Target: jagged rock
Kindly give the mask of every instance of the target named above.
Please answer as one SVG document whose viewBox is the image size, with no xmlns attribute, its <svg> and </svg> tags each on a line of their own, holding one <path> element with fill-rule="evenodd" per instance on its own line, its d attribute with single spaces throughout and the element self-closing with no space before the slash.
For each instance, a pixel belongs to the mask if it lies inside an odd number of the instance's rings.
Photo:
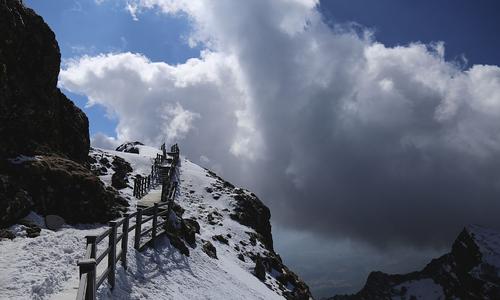
<svg viewBox="0 0 500 300">
<path fill-rule="evenodd" d="M 241 224 L 253 228 L 256 232 L 260 234 L 262 243 L 270 250 L 273 250 L 273 245 L 270 220 L 271 215 L 269 210 L 255 195 L 247 193 L 247 192 L 241 189 L 234 189 L 234 193 L 233 196 L 236 201 L 234 211 L 230 216 L 232 219 L 237 221 Z"/>
<path fill-rule="evenodd" d="M 237 258 L 238 256 L 238 260 L 239 259 L 244 262 L 245 262 L 245 260 L 244 255 L 240 253 L 241 254 L 238 254 Z"/>
<path fill-rule="evenodd" d="M 200 226 L 198 222 L 194 219 L 193 218 L 189 219 L 183 219 L 184 223 L 186 223 L 186 225 L 192 228 L 194 228 L 195 233 L 200 233 Z"/>
<path fill-rule="evenodd" d="M 261 281 L 265 281 L 266 277 L 266 268 L 264 260 L 260 257 L 257 257 L 255 261 L 255 265 L 254 270 L 255 276 L 261 280 Z"/>
<path fill-rule="evenodd" d="M 30 209 L 34 204 L 33 200 L 26 190 L 25 190 L 19 185 L 14 177 L 0 174 L 0 228 L 8 226 L 12 224 L 17 220 L 23 217 L 29 213 Z"/>
<path fill-rule="evenodd" d="M 116 151 L 131 153 L 139 154 L 139 150 L 138 147 L 135 146 L 140 145 L 145 145 L 142 143 L 137 141 L 135 142 L 128 142 L 121 145 L 116 148 Z"/>
<path fill-rule="evenodd" d="M 186 256 L 190 256 L 190 253 L 188 248 L 180 238 L 176 235 L 169 232 L 166 232 L 166 236 L 167 235 L 169 239 L 171 244 L 177 249 L 178 249 L 180 253 Z"/>
<path fill-rule="evenodd" d="M 48 215 L 46 216 L 45 217 L 45 224 L 48 230 L 49 229 L 55 231 L 59 230 L 65 223 L 65 220 L 61 217 L 57 215 Z"/>
<path fill-rule="evenodd" d="M 25 227 L 25 230 L 27 234 L 27 237 L 32 238 L 40 236 L 41 228 L 35 225 L 33 226 Z"/>
<path fill-rule="evenodd" d="M 108 168 L 112 167 L 111 166 L 111 165 L 109 161 L 106 157 L 103 157 L 99 159 L 99 163 L 105 167 Z"/>
<path fill-rule="evenodd" d="M 210 241 L 204 241 L 203 243 L 202 250 L 210 257 L 215 259 L 219 259 L 217 257 L 216 249 Z"/>
<path fill-rule="evenodd" d="M 342 300 L 388 299 L 399 297 L 406 299 L 419 299 L 423 296 L 418 295 L 418 291 L 423 289 L 436 291 L 436 299 L 469 299 L 473 300 L 486 299 L 500 299 L 500 246 L 500 233 L 475 225 L 465 227 L 453 244 L 451 252 L 431 261 L 423 270 L 406 274 L 391 275 L 380 272 L 373 272 L 369 275 L 365 285 L 359 292 L 353 295 L 338 295 L 329 299 Z M 413 284 L 418 284 L 421 288 L 416 290 L 411 288 Z"/>
<path fill-rule="evenodd" d="M 180 205 L 175 202 L 173 202 L 172 205 L 172 210 L 180 217 L 182 217 L 185 211 Z"/>
<path fill-rule="evenodd" d="M 15 238 L 16 237 L 14 233 L 13 234 L 10 230 L 4 229 L 0 229 L 0 240 L 5 239 L 9 239 L 11 240 Z"/>
<path fill-rule="evenodd" d="M 88 120 L 84 113 L 71 102 L 57 87 L 57 83 L 60 66 L 60 53 L 54 34 L 41 17 L 18 1 L 12 0 L 2 0 L 0 4 L 0 63 L 0 141 L 0 158 L 9 157 L 15 157 L 22 154 L 31 156 L 37 154 L 57 154 L 79 162 L 86 162 L 90 144 L 88 129 Z"/>
<path fill-rule="evenodd" d="M 122 189 L 127 187 L 128 185 L 128 173 L 132 172 L 133 170 L 129 163 L 124 160 L 123 158 L 116 156 L 115 156 L 112 163 L 112 167 L 115 172 L 112 176 L 112 186 L 117 189 Z"/>
<path fill-rule="evenodd" d="M 224 236 L 220 235 L 211 236 L 213 237 L 211 238 L 215 241 L 217 241 L 224 244 L 228 245 L 229 243 L 228 241 Z"/>
<path fill-rule="evenodd" d="M 198 231 L 199 234 L 199 225 L 197 226 L 193 224 L 193 220 L 187 219 L 183 219 L 181 223 L 181 230 L 183 234 L 184 239 L 187 243 L 191 245 L 195 245 L 196 241 L 195 235 Z"/>
<path fill-rule="evenodd" d="M 37 237 L 40 235 L 41 229 L 38 225 L 29 220 L 25 219 L 22 219 L 18 221 L 18 224 L 23 225 L 25 232 L 26 230 L 27 237 L 32 238 Z"/>
</svg>

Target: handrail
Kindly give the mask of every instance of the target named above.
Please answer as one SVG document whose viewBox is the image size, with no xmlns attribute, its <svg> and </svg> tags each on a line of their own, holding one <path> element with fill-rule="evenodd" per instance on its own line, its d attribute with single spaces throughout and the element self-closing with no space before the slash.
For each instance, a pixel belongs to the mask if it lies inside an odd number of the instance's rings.
<svg viewBox="0 0 500 300">
<path fill-rule="evenodd" d="M 103 240 L 104 238 L 108 237 L 110 232 L 111 232 L 111 229 L 109 229 L 107 230 L 100 235 L 96 237 L 96 244 Z"/>
<path fill-rule="evenodd" d="M 167 232 L 163 227 L 168 223 L 168 219 L 177 190 L 177 181 L 173 182 L 179 159 L 179 149 L 177 144 L 173 145 L 169 154 L 172 161 L 165 173 L 160 174 L 160 166 L 167 160 L 167 156 L 165 144 L 162 144 L 163 155 L 158 154 L 152 167 L 151 175 L 134 179 L 134 196 L 140 198 L 153 186 L 162 180 L 162 198 L 163 202 L 158 203 L 154 203 L 154 206 L 144 209 L 138 208 L 136 212 L 123 215 L 125 216 L 109 223 L 109 228 L 99 235 L 92 235 L 86 236 L 87 243 L 84 258 L 78 261 L 80 276 L 78 292 L 76 298 L 78 300 L 96 300 L 96 291 L 107 278 L 111 289 L 113 289 L 115 284 L 115 278 L 116 264 L 120 261 L 125 270 L 127 267 L 127 254 L 129 233 L 135 230 L 134 237 L 134 248 L 140 252 L 149 244 L 154 244 L 157 237 Z M 108 238 L 108 247 L 97 257 L 97 245 L 106 238 Z M 105 270 L 97 277 L 97 266 L 108 256 L 108 264 Z M 142 231 L 142 224 L 152 221 L 152 227 Z M 148 236 L 151 232 L 151 238 L 141 245 L 141 238 Z M 168 215 L 160 223 L 158 217 Z M 118 227 L 122 227 L 121 232 L 118 236 Z M 167 209 L 159 210 L 166 205 Z M 142 218 L 145 214 L 149 214 L 146 218 Z M 133 225 L 130 225 L 132 219 Z"/>
<path fill-rule="evenodd" d="M 109 249 L 104 250 L 102 254 L 100 255 L 99 256 L 96 260 L 96 263 L 99 264 L 109 253 L 111 249 L 107 248 Z"/>
</svg>

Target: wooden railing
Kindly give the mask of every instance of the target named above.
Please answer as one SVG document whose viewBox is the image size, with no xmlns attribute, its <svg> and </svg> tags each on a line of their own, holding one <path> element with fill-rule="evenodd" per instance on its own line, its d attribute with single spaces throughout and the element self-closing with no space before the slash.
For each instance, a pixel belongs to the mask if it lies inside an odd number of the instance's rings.
<svg viewBox="0 0 500 300">
<path fill-rule="evenodd" d="M 115 285 L 116 264 L 120 261 L 124 269 L 127 269 L 127 253 L 129 237 L 129 233 L 134 231 L 134 249 L 141 252 L 145 247 L 154 243 L 157 237 L 164 233 L 171 212 L 174 199 L 177 192 L 177 181 L 173 181 L 178 164 L 179 156 L 179 151 L 177 146 L 176 151 L 168 154 L 172 156 L 172 160 L 168 165 L 168 170 L 161 176 L 162 182 L 162 197 L 160 203 L 156 203 L 151 207 L 144 209 L 138 208 L 136 212 L 129 214 L 125 214 L 123 218 L 109 222 L 109 227 L 106 231 L 99 235 L 92 235 L 86 236 L 86 251 L 83 259 L 78 261 L 80 278 L 77 296 L 77 300 L 89 299 L 93 300 L 96 299 L 96 292 L 106 279 L 112 290 Z M 98 267 L 107 256 L 107 268 L 98 275 Z M 107 247 L 101 252 L 98 251 L 99 244 L 107 239 Z M 144 225 L 150 225 L 149 229 Z"/>
<path fill-rule="evenodd" d="M 163 155 L 158 154 L 154 161 L 153 165 L 151 167 L 151 171 L 150 175 L 143 177 L 139 176 L 134 179 L 133 196 L 139 199 L 149 192 L 149 190 L 155 187 L 161 183 L 160 167 L 166 159 Z"/>
</svg>

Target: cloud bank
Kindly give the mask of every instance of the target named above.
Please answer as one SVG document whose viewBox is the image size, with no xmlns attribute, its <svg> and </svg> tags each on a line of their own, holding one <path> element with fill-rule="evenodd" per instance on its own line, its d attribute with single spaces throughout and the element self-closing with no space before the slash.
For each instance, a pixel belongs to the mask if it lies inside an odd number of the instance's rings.
<svg viewBox="0 0 500 300">
<path fill-rule="evenodd" d="M 441 43 L 426 45 L 420 43 L 391 47 L 378 43 L 368 30 L 343 26 L 327 26 L 317 8 L 317 2 L 304 0 L 256 1 L 228 1 L 137 0 L 128 2 L 135 18 L 140 19 L 142 10 L 155 9 L 167 15 L 181 15 L 189 19 L 194 28 L 188 42 L 205 47 L 200 57 L 175 65 L 152 61 L 139 53 L 112 53 L 77 58 L 68 62 L 60 74 L 60 87 L 87 96 L 91 105 L 100 104 L 118 119 L 117 140 L 137 140 L 156 145 L 164 141 L 178 141 L 188 156 L 255 190 L 272 209 L 274 223 L 328 237 L 345 237 L 381 247 L 392 245 L 437 246 L 447 245 L 464 224 L 476 222 L 500 228 L 498 216 L 500 200 L 500 67 L 490 65 L 474 65 L 465 69 L 460 63 L 444 59 L 445 46 Z M 108 141 L 102 136 L 93 140 Z"/>
</svg>

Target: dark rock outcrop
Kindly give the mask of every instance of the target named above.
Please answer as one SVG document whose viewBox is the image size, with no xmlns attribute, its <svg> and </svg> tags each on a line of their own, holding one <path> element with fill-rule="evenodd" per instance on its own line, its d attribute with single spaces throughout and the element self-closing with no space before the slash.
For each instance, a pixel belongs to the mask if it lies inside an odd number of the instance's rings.
<svg viewBox="0 0 500 300">
<path fill-rule="evenodd" d="M 270 218 L 271 216 L 270 211 L 261 201 L 256 195 L 245 190 L 241 189 L 234 189 L 234 199 L 236 200 L 235 204 L 234 211 L 230 216 L 232 219 L 237 221 L 241 224 L 252 228 L 262 236 L 262 242 L 268 249 L 273 250 L 273 244 L 271 230 Z"/>
<path fill-rule="evenodd" d="M 224 194 L 229 194 L 234 200 L 232 203 L 232 213 L 228 210 L 230 218 L 238 222 L 255 230 L 246 232 L 248 235 L 248 241 L 239 240 L 242 250 L 239 245 L 232 245 L 236 250 L 244 252 L 237 255 L 240 260 L 245 261 L 245 256 L 255 262 L 254 271 L 254 275 L 266 284 L 269 288 L 274 290 L 273 286 L 266 282 L 266 274 L 274 277 L 283 295 L 287 299 L 299 300 L 306 299 L 313 299 L 308 286 L 293 272 L 287 267 L 283 263 L 279 255 L 274 252 L 270 220 L 271 215 L 269 210 L 255 194 L 247 190 L 235 187 L 234 185 L 220 177 L 212 171 L 206 169 L 207 173 L 206 176 L 215 178 L 216 182 L 209 187 L 205 187 L 205 191 L 213 196 L 213 198 L 218 199 Z M 207 214 L 207 223 L 213 225 L 219 224 L 223 216 L 215 210 Z M 248 245 L 255 247 L 259 244 L 268 251 L 261 253 L 256 253 L 243 249 Z M 223 244 L 229 245 L 229 240 L 222 235 L 216 235 L 211 238 Z M 230 235 L 225 235 L 230 239 Z"/>
<path fill-rule="evenodd" d="M 214 259 L 218 259 L 216 249 L 210 241 L 204 241 L 202 248 L 203 251 L 210 257 Z"/>
<path fill-rule="evenodd" d="M 87 170 L 89 146 L 88 120 L 85 114 L 56 87 L 60 66 L 60 52 L 55 36 L 47 24 L 32 10 L 25 7 L 20 0 L 0 0 L 0 175 L 0 227 L 9 226 L 32 210 L 42 214 L 57 214 L 65 218 L 69 223 L 82 222 L 105 222 L 117 215 L 119 208 L 115 199 L 117 195 L 104 187 L 97 177 Z"/>
<path fill-rule="evenodd" d="M 27 155 L 44 154 L 56 154 L 82 163 L 86 160 L 90 145 L 88 129 L 88 120 L 85 114 L 60 92 L 57 85 L 60 63 L 60 54 L 58 45 L 54 34 L 40 16 L 17 0 L 0 0 L 0 73 L 0 141 L 0 157 L 15 157 L 21 154 Z"/>
<path fill-rule="evenodd" d="M 298 276 L 284 265 L 280 257 L 274 253 L 270 253 L 265 256 L 259 256 L 255 257 L 255 263 L 254 272 L 256 277 L 265 282 L 267 273 L 275 277 L 280 287 L 283 292 L 283 296 L 287 299 L 300 300 L 307 300 L 312 298 L 309 288 Z"/>
<path fill-rule="evenodd" d="M 14 233 L 9 230 L 5 229 L 0 229 L 0 242 L 3 239 L 9 239 L 11 240 L 15 238 L 17 236 Z"/>
<path fill-rule="evenodd" d="M 394 299 L 396 297 L 403 299 L 424 299 L 417 292 L 424 290 L 437 289 L 442 295 L 442 299 L 468 299 L 472 300 L 487 299 L 500 299 L 500 233 L 475 225 L 471 225 L 465 228 L 459 235 L 453 244 L 451 252 L 431 261 L 423 270 L 406 274 L 391 275 L 380 272 L 373 272 L 369 275 L 366 283 L 362 290 L 353 295 L 343 295 L 333 296 L 332 300 Z M 420 282 L 420 289 L 412 291 L 411 286 Z M 421 285 L 424 281 L 428 285 Z"/>
<path fill-rule="evenodd" d="M 129 142 L 122 144 L 115 149 L 117 151 L 131 153 L 139 154 L 139 150 L 137 146 L 140 145 L 144 145 L 143 143 L 136 141 L 134 142 Z"/>
<path fill-rule="evenodd" d="M 122 189 L 127 187 L 128 185 L 128 173 L 132 172 L 133 170 L 129 163 L 124 160 L 123 158 L 116 156 L 115 156 L 112 163 L 112 167 L 115 172 L 112 176 L 112 186 L 117 189 Z"/>
<path fill-rule="evenodd" d="M 27 191 L 31 198 L 32 206 L 24 206 L 25 214 L 31 209 L 43 215 L 55 214 L 64 218 L 69 224 L 103 222 L 119 216 L 119 195 L 111 189 L 106 189 L 103 183 L 89 170 L 80 164 L 68 159 L 57 156 L 45 156 L 35 159 L 9 165 L 9 172 L 16 181 L 16 186 L 23 191 Z"/>
</svg>

